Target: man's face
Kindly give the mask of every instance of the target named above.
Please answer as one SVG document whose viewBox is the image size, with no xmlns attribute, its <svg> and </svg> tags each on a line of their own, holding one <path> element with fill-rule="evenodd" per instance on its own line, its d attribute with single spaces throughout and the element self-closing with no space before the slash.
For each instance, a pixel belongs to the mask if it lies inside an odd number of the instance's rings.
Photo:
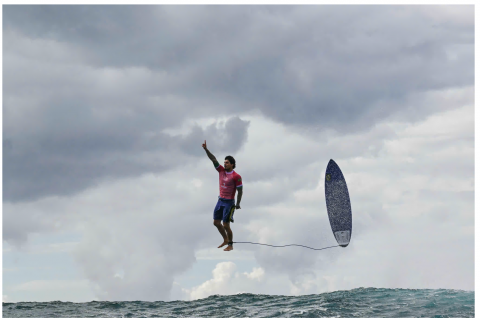
<svg viewBox="0 0 480 320">
<path fill-rule="evenodd" d="M 228 171 L 233 170 L 233 165 L 228 161 L 230 160 L 225 160 L 224 163 L 224 168 Z"/>
</svg>

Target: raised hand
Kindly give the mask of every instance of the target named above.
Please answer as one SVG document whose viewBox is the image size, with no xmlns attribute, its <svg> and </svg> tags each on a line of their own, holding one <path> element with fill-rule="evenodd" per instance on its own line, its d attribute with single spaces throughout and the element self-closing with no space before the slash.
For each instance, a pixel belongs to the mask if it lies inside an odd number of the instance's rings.
<svg viewBox="0 0 480 320">
<path fill-rule="evenodd" d="M 202 146 L 205 150 L 207 155 L 211 160 L 214 164 L 218 163 L 218 162 L 213 154 L 207 149 L 206 140 L 205 141 L 202 145 Z"/>
</svg>

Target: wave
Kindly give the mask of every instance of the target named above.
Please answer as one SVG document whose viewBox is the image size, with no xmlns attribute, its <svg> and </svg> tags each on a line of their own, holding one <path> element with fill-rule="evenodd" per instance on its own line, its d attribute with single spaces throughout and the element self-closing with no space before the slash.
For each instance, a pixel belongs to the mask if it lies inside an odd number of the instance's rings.
<svg viewBox="0 0 480 320">
<path fill-rule="evenodd" d="M 359 288 L 349 290 L 299 296 L 267 295 L 245 293 L 234 295 L 214 295 L 204 299 L 189 301 L 158 301 L 154 302 L 142 301 L 95 301 L 83 303 L 62 302 L 58 301 L 48 302 L 33 302 L 3 303 L 3 317 L 41 318 L 54 317 L 185 317 L 193 318 L 208 317 L 255 317 L 259 318 L 268 317 L 302 317 L 311 318 L 324 317 L 361 318 L 372 317 L 454 317 L 459 318 L 474 317 L 474 292 L 470 291 L 443 289 L 393 289 L 371 288 Z"/>
</svg>

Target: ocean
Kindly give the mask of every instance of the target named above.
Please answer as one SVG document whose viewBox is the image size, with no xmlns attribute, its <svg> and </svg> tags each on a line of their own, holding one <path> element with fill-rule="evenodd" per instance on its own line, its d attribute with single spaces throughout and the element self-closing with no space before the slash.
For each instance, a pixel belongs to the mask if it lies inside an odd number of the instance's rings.
<svg viewBox="0 0 480 320">
<path fill-rule="evenodd" d="M 62 302 L 58 301 L 48 302 L 35 302 L 3 303 L 3 317 L 7 318 L 20 317 L 24 318 L 69 317 L 100 317 L 104 318 L 113 317 L 117 318 L 126 317 L 159 317 L 163 318 L 182 317 L 192 318 L 213 317 L 217 318 L 232 317 L 236 318 L 251 317 L 261 318 L 266 317 L 292 318 L 299 317 L 313 318 L 322 317 L 346 317 L 350 318 L 359 317 L 453 317 L 457 318 L 474 317 L 474 291 L 470 291 L 439 289 L 398 289 L 359 288 L 351 290 L 300 296 L 262 295 L 244 293 L 235 295 L 214 295 L 207 298 L 191 301 L 148 302 L 142 301 L 95 301 L 83 303 Z"/>
</svg>

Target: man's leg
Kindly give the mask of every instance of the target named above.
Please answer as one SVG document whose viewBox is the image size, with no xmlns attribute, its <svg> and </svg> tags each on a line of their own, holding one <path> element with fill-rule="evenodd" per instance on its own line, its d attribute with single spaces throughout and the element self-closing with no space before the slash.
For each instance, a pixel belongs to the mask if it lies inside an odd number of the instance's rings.
<svg viewBox="0 0 480 320">
<path fill-rule="evenodd" d="M 224 222 L 223 221 L 223 226 L 225 230 L 228 237 L 228 242 L 233 242 L 233 233 L 230 227 L 230 223 Z M 224 251 L 229 251 L 233 250 L 233 245 L 228 245 L 227 248 L 224 249 Z"/>
<path fill-rule="evenodd" d="M 226 231 L 224 227 L 221 223 L 221 220 L 214 220 L 214 224 L 217 228 L 220 233 L 224 239 L 224 242 L 217 248 L 220 248 L 228 244 L 228 237 Z"/>
</svg>

